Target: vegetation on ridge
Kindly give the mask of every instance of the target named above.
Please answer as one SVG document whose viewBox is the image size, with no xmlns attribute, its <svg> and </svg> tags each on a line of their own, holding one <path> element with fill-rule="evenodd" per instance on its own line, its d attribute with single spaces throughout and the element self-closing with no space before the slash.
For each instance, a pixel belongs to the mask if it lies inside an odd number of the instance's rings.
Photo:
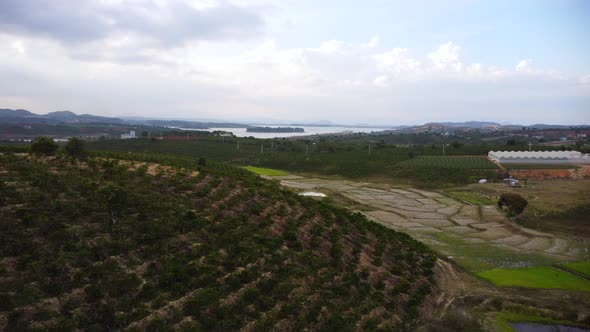
<svg viewBox="0 0 590 332">
<path fill-rule="evenodd" d="M 307 198 L 300 197 L 247 171 L 209 161 L 199 167 L 199 175 L 194 177 L 195 160 L 151 155 L 124 154 L 126 161 L 103 158 L 90 158 L 85 163 L 66 158 L 5 155 L 0 155 L 0 316 L 1 330 L 115 330 L 132 329 L 165 331 L 170 329 L 211 330 L 321 329 L 326 330 L 397 329 L 411 325 L 419 315 L 418 310 L 433 286 L 433 268 L 436 258 L 425 246 L 406 235 L 367 221 L 365 217 Z M 146 161 L 174 165 L 156 167 Z"/>
</svg>

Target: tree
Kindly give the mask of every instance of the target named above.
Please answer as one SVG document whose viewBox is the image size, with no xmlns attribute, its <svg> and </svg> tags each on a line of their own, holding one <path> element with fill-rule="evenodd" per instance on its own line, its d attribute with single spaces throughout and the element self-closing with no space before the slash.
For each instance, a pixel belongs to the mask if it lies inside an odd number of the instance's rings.
<svg viewBox="0 0 590 332">
<path fill-rule="evenodd" d="M 515 216 L 521 214 L 524 210 L 528 204 L 527 200 L 520 195 L 515 193 L 502 193 L 497 203 L 497 204 L 500 209 L 506 209 L 510 216 Z"/>
<path fill-rule="evenodd" d="M 78 138 L 74 137 L 71 137 L 67 143 L 64 148 L 67 155 L 73 157 L 77 158 L 81 158 L 85 156 L 86 153 L 84 145 L 84 141 Z"/>
<path fill-rule="evenodd" d="M 110 231 L 112 232 L 114 228 L 119 222 L 127 202 L 127 193 L 124 188 L 112 183 L 109 183 L 101 187 L 100 187 L 97 193 L 100 198 L 103 205 L 108 209 L 110 216 Z"/>
<path fill-rule="evenodd" d="M 58 144 L 54 142 L 53 138 L 42 136 L 34 138 L 31 145 L 31 152 L 38 155 L 54 155 L 58 148 Z"/>
</svg>

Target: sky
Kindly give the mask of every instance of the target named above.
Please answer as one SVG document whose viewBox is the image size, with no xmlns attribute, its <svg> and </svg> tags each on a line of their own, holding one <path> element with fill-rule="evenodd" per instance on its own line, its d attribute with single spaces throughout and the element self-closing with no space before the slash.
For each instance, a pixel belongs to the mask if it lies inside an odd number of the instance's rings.
<svg viewBox="0 0 590 332">
<path fill-rule="evenodd" d="M 0 0 L 0 108 L 21 108 L 37 113 L 67 110 L 98 115 L 259 122 L 304 122 L 329 121 L 342 124 L 406 125 L 440 121 L 489 121 L 524 124 L 590 124 L 590 0 L 481 1 L 471 0 L 424 1 L 364 0 L 315 0 L 193 0 Z"/>
</svg>

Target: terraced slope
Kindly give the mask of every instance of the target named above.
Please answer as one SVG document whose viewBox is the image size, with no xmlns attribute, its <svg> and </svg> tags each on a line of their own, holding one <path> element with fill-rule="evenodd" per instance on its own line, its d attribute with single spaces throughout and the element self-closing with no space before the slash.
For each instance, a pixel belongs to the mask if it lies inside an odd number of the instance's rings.
<svg viewBox="0 0 590 332">
<path fill-rule="evenodd" d="M 584 258 L 583 242 L 565 238 L 520 227 L 506 219 L 502 213 L 493 206 L 471 206 L 434 192 L 415 189 L 381 189 L 373 188 L 367 183 L 299 177 L 288 177 L 281 180 L 282 184 L 288 187 L 303 189 L 324 189 L 342 196 L 358 205 L 360 210 L 371 219 L 386 226 L 409 234 L 455 260 L 465 267 L 473 271 L 478 271 L 498 267 L 521 267 L 539 264 L 547 264 Z"/>
<path fill-rule="evenodd" d="M 137 330 L 163 331 L 184 329 L 189 330 L 338 330 L 398 329 L 414 324 L 434 282 L 435 255 L 422 244 L 405 235 L 366 220 L 364 216 L 298 196 L 246 171 L 209 162 L 195 175 L 188 162 L 185 169 L 156 166 L 153 155 L 147 164 L 95 159 L 82 163 L 50 158 L 41 160 L 27 156 L 0 155 L 0 330 L 90 330 L 94 331 Z"/>
</svg>

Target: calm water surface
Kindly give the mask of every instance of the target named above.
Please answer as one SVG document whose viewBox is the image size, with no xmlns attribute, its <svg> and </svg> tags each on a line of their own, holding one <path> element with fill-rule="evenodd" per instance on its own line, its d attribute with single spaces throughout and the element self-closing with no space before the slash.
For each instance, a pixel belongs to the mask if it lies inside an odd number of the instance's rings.
<svg viewBox="0 0 590 332">
<path fill-rule="evenodd" d="M 295 127 L 304 129 L 304 133 L 267 133 L 247 132 L 245 128 L 209 128 L 208 131 L 213 131 L 218 130 L 231 132 L 238 137 L 247 137 L 252 136 L 256 138 L 278 138 L 298 136 L 303 136 L 321 134 L 339 133 L 343 132 L 368 133 L 389 130 L 393 130 L 390 128 L 368 127 L 337 127 L 303 126 L 295 126 L 283 125 L 279 126 L 275 125 L 265 125 L 255 125 L 262 127 Z"/>
<path fill-rule="evenodd" d="M 577 327 L 566 326 L 562 325 L 548 325 L 544 324 L 524 323 L 510 323 L 514 330 L 518 332 L 590 332 L 590 330 Z"/>
</svg>

